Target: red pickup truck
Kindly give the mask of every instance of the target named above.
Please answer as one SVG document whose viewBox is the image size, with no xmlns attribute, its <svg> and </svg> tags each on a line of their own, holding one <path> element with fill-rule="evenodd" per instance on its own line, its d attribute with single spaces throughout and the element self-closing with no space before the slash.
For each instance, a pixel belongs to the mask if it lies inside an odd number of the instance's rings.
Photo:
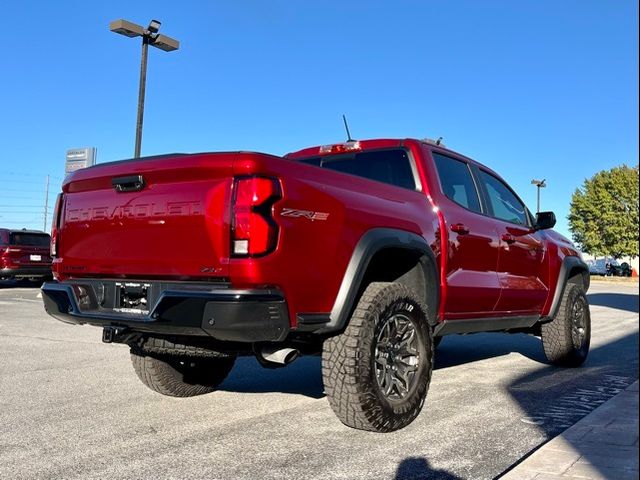
<svg viewBox="0 0 640 480">
<path fill-rule="evenodd" d="M 541 212 L 534 217 L 514 192 L 494 171 L 435 142 L 406 139 L 379 139 L 315 147 L 278 157 L 252 152 L 178 154 L 101 164 L 73 173 L 65 181 L 57 202 L 51 245 L 55 280 L 42 287 L 46 312 L 63 322 L 103 326 L 103 341 L 129 344 L 134 369 L 145 384 L 162 395 L 187 396 L 214 391 L 229 373 L 238 355 L 254 355 L 266 367 L 284 366 L 300 354 L 322 353 L 323 382 L 330 404 L 341 421 L 350 427 L 381 432 L 393 431 L 409 424 L 420 412 L 429 387 L 435 347 L 443 335 L 487 331 L 526 332 L 540 337 L 548 360 L 556 365 L 579 366 L 587 356 L 590 338 L 589 306 L 585 294 L 589 286 L 588 268 L 570 241 L 551 230 L 556 221 L 552 212 Z"/>
</svg>

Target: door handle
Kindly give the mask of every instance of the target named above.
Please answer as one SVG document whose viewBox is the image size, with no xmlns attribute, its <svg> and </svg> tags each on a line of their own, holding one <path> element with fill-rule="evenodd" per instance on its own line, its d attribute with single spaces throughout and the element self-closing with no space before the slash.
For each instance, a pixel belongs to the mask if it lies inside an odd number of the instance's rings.
<svg viewBox="0 0 640 480">
<path fill-rule="evenodd" d="M 468 234 L 470 230 L 463 224 L 461 223 L 455 223 L 457 224 L 452 224 L 450 228 L 451 228 L 452 231 L 457 233 L 461 235 Z"/>
<path fill-rule="evenodd" d="M 506 233 L 502 235 L 501 238 L 504 242 L 508 244 L 512 244 L 516 242 L 516 238 L 512 235 L 508 233 Z"/>
<path fill-rule="evenodd" d="M 142 175 L 131 175 L 133 176 L 116 177 L 112 178 L 112 185 L 114 189 L 118 192 L 125 192 L 138 191 L 143 189 L 145 185 L 144 179 Z"/>
</svg>

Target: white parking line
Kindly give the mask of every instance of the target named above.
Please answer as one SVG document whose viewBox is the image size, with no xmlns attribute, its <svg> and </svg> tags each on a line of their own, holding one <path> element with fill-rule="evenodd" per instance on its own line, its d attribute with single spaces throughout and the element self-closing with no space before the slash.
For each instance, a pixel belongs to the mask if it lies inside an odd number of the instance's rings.
<svg viewBox="0 0 640 480">
<path fill-rule="evenodd" d="M 15 300 L 21 302 L 38 303 L 38 304 L 42 303 L 41 300 L 37 300 L 24 298 L 12 298 L 12 300 Z"/>
</svg>

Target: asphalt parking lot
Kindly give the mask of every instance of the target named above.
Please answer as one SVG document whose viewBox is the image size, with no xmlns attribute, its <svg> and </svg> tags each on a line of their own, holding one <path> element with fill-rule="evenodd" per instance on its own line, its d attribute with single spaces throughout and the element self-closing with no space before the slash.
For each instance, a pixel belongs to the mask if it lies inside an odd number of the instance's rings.
<svg viewBox="0 0 640 480">
<path fill-rule="evenodd" d="M 283 370 L 262 370 L 254 359 L 241 359 L 218 393 L 187 399 L 166 398 L 147 389 L 138 380 L 130 364 L 127 346 L 102 344 L 100 329 L 66 325 L 45 315 L 37 288 L 21 286 L 0 287 L 0 479 L 86 479 L 119 478 L 233 479 L 237 478 L 384 479 L 434 478 L 443 479 L 488 479 L 495 478 L 550 437 L 555 436 L 638 378 L 638 285 L 594 282 L 589 293 L 593 325 L 592 350 L 586 365 L 573 371 L 549 366 L 545 361 L 539 340 L 527 335 L 485 334 L 446 337 L 437 352 L 436 367 L 424 411 L 409 428 L 390 434 L 376 434 L 347 429 L 336 419 L 323 395 L 319 357 L 302 358 Z"/>
</svg>

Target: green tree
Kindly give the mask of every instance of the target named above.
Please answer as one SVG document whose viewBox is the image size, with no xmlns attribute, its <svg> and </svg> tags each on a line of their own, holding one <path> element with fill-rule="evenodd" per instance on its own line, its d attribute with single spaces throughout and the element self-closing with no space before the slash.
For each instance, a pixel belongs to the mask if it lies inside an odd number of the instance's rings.
<svg viewBox="0 0 640 480">
<path fill-rule="evenodd" d="M 638 257 L 639 250 L 639 168 L 625 165 L 609 170 L 603 170 L 584 182 L 583 186 L 575 191 L 572 197 L 568 219 L 574 240 L 584 252 L 597 256 L 611 256 L 618 258 L 625 256 Z"/>
</svg>

